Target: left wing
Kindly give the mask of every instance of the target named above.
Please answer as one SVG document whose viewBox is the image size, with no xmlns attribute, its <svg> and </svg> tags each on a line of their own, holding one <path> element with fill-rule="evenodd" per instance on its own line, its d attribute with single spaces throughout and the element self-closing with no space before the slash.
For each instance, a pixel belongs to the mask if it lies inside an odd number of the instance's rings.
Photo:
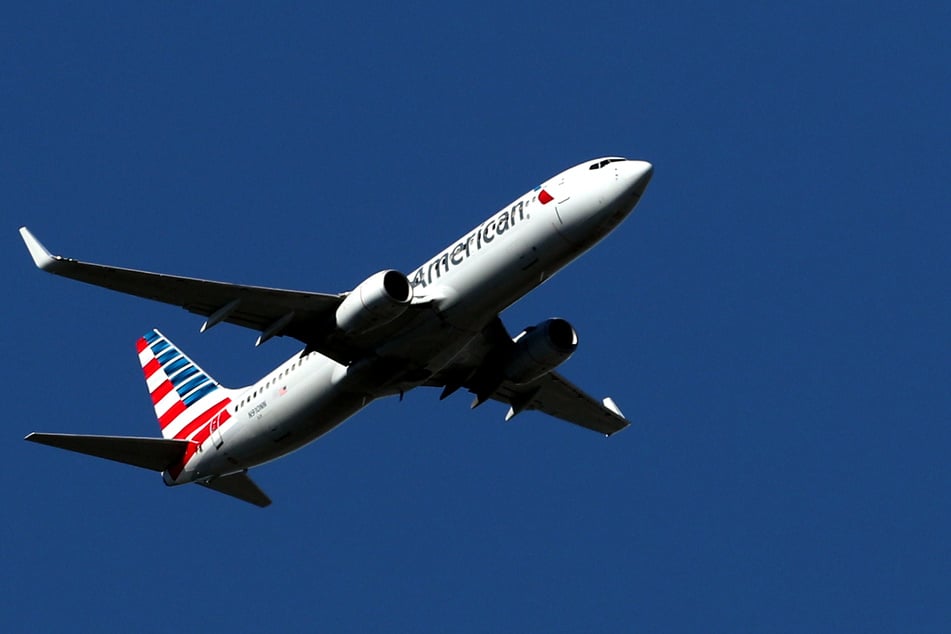
<svg viewBox="0 0 951 634">
<path fill-rule="evenodd" d="M 476 396 L 472 408 L 488 400 L 496 400 L 510 405 L 505 421 L 526 410 L 535 410 L 609 436 L 627 427 L 629 423 L 611 398 L 596 400 L 556 372 L 552 371 L 529 383 L 517 384 L 503 379 L 499 362 L 514 343 L 500 320 L 497 316 L 448 366 L 433 376 L 425 385 L 444 388 L 440 398 L 444 398 L 463 386 Z"/>
<path fill-rule="evenodd" d="M 37 267 L 54 274 L 144 298 L 182 307 L 191 312 L 208 317 L 201 330 L 203 331 L 222 321 L 260 331 L 259 344 L 276 335 L 287 335 L 306 343 L 309 348 L 345 364 L 361 352 L 342 338 L 334 336 L 336 309 L 346 296 L 242 285 L 155 273 L 84 262 L 53 255 L 24 227 L 20 227 L 20 233 Z"/>
</svg>

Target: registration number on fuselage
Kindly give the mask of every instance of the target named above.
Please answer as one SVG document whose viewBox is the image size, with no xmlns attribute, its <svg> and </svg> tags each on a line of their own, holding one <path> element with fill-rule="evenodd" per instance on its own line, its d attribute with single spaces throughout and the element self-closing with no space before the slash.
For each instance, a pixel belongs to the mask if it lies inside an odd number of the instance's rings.
<svg viewBox="0 0 951 634">
<path fill-rule="evenodd" d="M 267 407 L 267 401 L 263 401 L 250 409 L 247 413 L 249 418 L 253 418 L 258 415 Z"/>
</svg>

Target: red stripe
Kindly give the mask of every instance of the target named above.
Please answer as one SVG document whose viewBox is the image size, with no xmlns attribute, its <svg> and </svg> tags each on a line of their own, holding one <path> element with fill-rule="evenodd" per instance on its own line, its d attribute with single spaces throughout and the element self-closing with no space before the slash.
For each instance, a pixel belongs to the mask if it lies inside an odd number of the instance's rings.
<svg viewBox="0 0 951 634">
<path fill-rule="evenodd" d="M 156 404 L 170 392 L 173 388 L 172 383 L 168 380 L 166 380 L 155 389 L 151 394 L 152 399 L 154 404 Z"/>
<path fill-rule="evenodd" d="M 181 430 L 174 437 L 178 439 L 185 439 L 192 433 L 202 425 L 207 422 L 224 407 L 230 403 L 230 399 L 227 397 L 198 416 Z"/>
<path fill-rule="evenodd" d="M 156 358 L 152 358 L 143 368 L 146 379 L 150 378 L 161 366 L 159 362 Z"/>
<path fill-rule="evenodd" d="M 159 418 L 160 427 L 163 429 L 174 420 L 180 414 L 187 408 L 181 400 L 177 400 L 168 411 Z"/>
<path fill-rule="evenodd" d="M 184 468 L 184 466 L 196 452 L 198 445 L 194 443 L 189 443 L 183 456 L 180 462 L 168 468 L 169 473 L 173 479 L 177 479 Z"/>
<path fill-rule="evenodd" d="M 136 343 L 137 352 L 140 353 L 145 349 L 148 345 L 146 341 L 143 336 L 143 338 L 138 339 Z"/>
<path fill-rule="evenodd" d="M 207 439 L 211 432 L 211 420 L 216 412 L 221 412 L 219 424 L 226 422 L 231 416 L 230 411 L 226 408 L 222 411 L 218 406 L 227 406 L 231 400 L 226 398 L 205 412 L 196 421 L 200 424 L 205 423 L 204 427 L 193 437 L 188 445 L 181 461 L 167 470 L 173 479 L 177 479 L 188 462 L 197 451 L 200 443 Z M 188 433 L 196 427 L 195 422 L 187 425 Z M 183 435 L 181 432 L 175 438 L 182 438 L 187 437 L 187 433 Z M 200 422 L 199 419 L 205 419 Z"/>
<path fill-rule="evenodd" d="M 205 441 L 209 436 L 211 432 L 211 423 L 209 422 L 192 437 L 191 440 L 199 444 Z"/>
<path fill-rule="evenodd" d="M 200 444 L 206 440 L 210 435 L 213 420 L 209 420 L 207 424 L 198 431 L 191 439 L 191 440 Z M 226 409 L 221 412 L 218 423 L 219 427 L 225 423 L 231 416 L 230 411 Z"/>
</svg>

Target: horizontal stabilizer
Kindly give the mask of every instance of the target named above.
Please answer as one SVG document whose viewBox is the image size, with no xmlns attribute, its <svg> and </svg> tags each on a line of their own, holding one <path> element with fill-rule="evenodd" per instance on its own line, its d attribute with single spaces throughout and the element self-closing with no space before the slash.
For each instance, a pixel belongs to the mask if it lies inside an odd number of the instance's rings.
<svg viewBox="0 0 951 634">
<path fill-rule="evenodd" d="M 245 472 L 241 472 L 215 478 L 207 482 L 198 482 L 204 486 L 211 489 L 250 503 L 262 508 L 271 505 L 271 500 L 250 478 Z"/>
<path fill-rule="evenodd" d="M 182 458 L 189 443 L 185 440 L 133 437 L 36 433 L 30 433 L 25 440 L 111 460 L 155 471 L 162 471 Z"/>
</svg>

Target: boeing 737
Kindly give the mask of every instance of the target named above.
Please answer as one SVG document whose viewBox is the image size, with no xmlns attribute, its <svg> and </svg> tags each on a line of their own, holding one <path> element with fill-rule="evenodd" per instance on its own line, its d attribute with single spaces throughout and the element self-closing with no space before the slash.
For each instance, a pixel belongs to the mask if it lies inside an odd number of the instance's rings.
<svg viewBox="0 0 951 634">
<path fill-rule="evenodd" d="M 441 388 L 441 400 L 463 387 L 474 395 L 472 408 L 494 399 L 508 405 L 505 421 L 526 410 L 536 410 L 609 436 L 629 425 L 612 398 L 594 399 L 554 370 L 576 350 L 579 335 L 566 319 L 550 318 L 511 336 L 498 315 L 605 237 L 634 209 L 652 177 L 651 163 L 608 156 L 572 167 L 535 187 L 444 248 L 408 276 L 396 270 L 379 271 L 345 294 L 326 294 L 225 283 L 94 264 L 53 255 L 23 226 L 19 231 L 37 267 L 50 273 L 180 307 L 205 317 L 201 333 L 224 321 L 260 332 L 255 346 L 275 336 L 295 337 L 305 348 L 253 384 L 242 388 L 224 388 L 159 331 L 150 330 L 135 345 L 163 438 L 32 433 L 25 439 L 160 472 L 167 486 L 196 483 L 262 507 L 272 502 L 247 475 L 249 469 L 288 454 L 328 432 L 379 397 L 399 395 L 420 386 Z"/>
</svg>

